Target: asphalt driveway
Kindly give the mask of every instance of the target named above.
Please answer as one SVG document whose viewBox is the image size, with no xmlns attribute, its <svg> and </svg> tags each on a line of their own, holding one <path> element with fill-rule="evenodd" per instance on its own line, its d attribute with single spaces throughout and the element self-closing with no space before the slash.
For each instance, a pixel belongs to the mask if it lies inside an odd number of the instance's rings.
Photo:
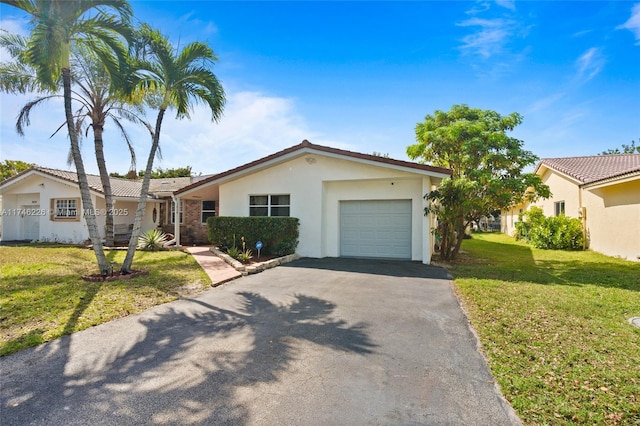
<svg viewBox="0 0 640 426">
<path fill-rule="evenodd" d="M 3 425 L 231 424 L 236 425 L 424 425 L 510 425 L 520 423 L 499 395 L 443 269 L 411 262 L 369 261 L 350 259 L 302 259 L 280 267 L 234 281 L 190 299 L 174 302 L 0 359 L 0 420 Z"/>
</svg>

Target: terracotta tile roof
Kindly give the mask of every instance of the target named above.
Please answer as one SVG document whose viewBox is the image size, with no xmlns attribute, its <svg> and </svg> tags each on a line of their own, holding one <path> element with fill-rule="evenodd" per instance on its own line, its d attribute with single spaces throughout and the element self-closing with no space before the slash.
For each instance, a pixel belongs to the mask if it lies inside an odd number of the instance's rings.
<svg viewBox="0 0 640 426">
<path fill-rule="evenodd" d="M 536 168 L 536 172 L 543 166 L 565 174 L 577 180 L 582 184 L 588 184 L 608 179 L 620 177 L 634 173 L 640 173 L 640 154 L 619 154 L 615 155 L 606 155 L 575 157 L 557 158 L 548 158 L 542 159 Z"/>
<path fill-rule="evenodd" d="M 270 155 L 221 173 L 209 176 L 199 181 L 193 183 L 176 191 L 176 194 L 184 192 L 199 186 L 251 168 L 257 166 L 306 148 L 313 149 L 313 150 L 348 157 L 376 162 L 389 165 L 393 165 L 413 169 L 432 172 L 450 176 L 451 172 L 449 169 L 411 162 L 399 160 L 334 148 L 313 144 L 306 140 L 299 144 L 288 148 Z"/>
</svg>

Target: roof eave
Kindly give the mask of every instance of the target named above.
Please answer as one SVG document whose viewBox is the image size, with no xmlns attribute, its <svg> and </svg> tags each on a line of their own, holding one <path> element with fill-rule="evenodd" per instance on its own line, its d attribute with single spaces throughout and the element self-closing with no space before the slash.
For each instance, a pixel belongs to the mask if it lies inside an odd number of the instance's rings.
<svg viewBox="0 0 640 426">
<path fill-rule="evenodd" d="M 312 144 L 304 139 L 302 143 L 254 161 L 189 185 L 174 192 L 175 195 L 185 195 L 192 191 L 211 184 L 219 184 L 272 166 L 304 155 L 315 154 L 336 158 L 359 162 L 380 167 L 386 167 L 407 172 L 440 178 L 450 177 L 452 173 L 448 169 L 381 157 Z"/>
</svg>

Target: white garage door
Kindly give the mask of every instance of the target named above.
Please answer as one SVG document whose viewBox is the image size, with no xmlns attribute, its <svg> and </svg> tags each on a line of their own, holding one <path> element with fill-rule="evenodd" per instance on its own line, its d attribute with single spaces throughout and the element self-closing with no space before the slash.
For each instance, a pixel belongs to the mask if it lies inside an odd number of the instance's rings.
<svg viewBox="0 0 640 426">
<path fill-rule="evenodd" d="M 411 200 L 369 200 L 365 201 L 340 201 L 340 256 L 345 257 L 391 258 L 402 259 L 411 259 Z"/>
</svg>

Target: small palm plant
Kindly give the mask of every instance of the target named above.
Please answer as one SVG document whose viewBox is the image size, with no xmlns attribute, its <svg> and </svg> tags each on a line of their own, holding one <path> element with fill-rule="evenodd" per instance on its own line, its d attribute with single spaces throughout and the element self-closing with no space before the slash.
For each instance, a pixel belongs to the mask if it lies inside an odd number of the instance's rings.
<svg viewBox="0 0 640 426">
<path fill-rule="evenodd" d="M 164 245 L 168 240 L 167 234 L 158 229 L 151 229 L 146 231 L 140 236 L 138 240 L 137 249 L 143 250 L 156 251 L 162 249 Z"/>
<path fill-rule="evenodd" d="M 253 256 L 252 251 L 251 249 L 246 249 L 242 251 L 241 251 L 239 255 L 238 256 L 238 260 L 243 263 L 248 263 Z"/>
</svg>

